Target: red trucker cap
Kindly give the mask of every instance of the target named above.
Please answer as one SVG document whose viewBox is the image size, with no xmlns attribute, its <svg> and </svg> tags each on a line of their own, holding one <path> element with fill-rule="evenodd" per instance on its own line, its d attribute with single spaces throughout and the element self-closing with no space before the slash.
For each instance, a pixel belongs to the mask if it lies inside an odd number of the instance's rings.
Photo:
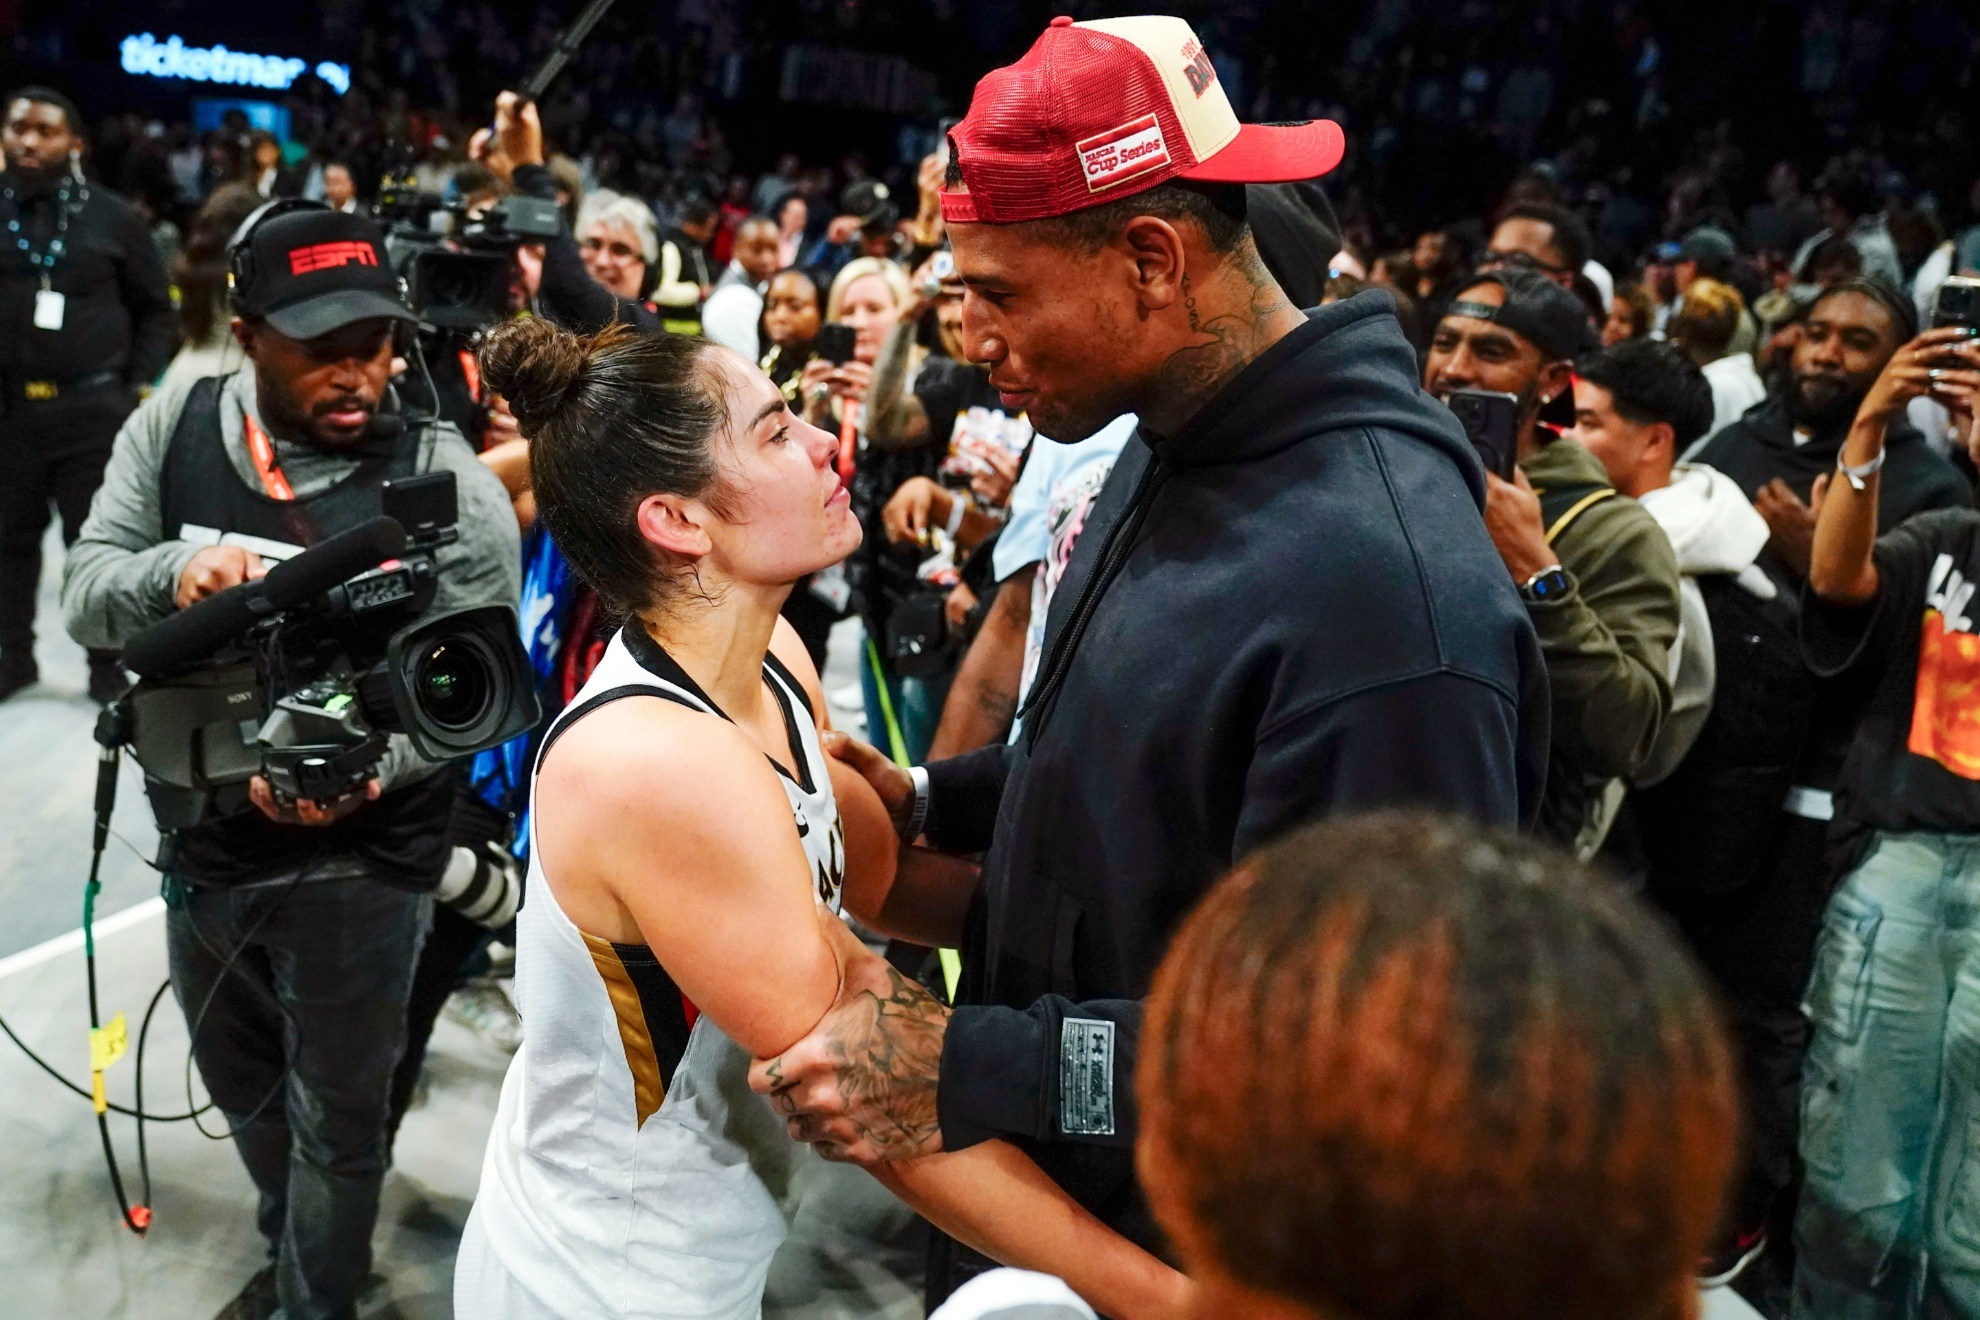
<svg viewBox="0 0 1980 1320">
<path fill-rule="evenodd" d="M 1337 167 L 1345 150 L 1341 126 L 1328 120 L 1266 125 L 1240 125 L 1208 55 L 1185 20 L 1171 16 L 1151 15 L 1081 22 L 1058 16 L 1018 62 L 991 72 L 977 84 L 967 116 L 951 132 L 952 149 L 964 186 L 942 192 L 942 215 L 949 221 L 1011 223 L 1063 215 L 1180 178 L 1221 184 L 1308 181 Z"/>
</svg>

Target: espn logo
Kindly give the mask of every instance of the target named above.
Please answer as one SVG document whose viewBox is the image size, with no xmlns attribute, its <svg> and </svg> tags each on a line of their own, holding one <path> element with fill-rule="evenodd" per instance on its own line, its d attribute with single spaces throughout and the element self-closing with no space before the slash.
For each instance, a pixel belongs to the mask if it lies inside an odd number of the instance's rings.
<svg viewBox="0 0 1980 1320">
<path fill-rule="evenodd" d="M 292 276 L 353 264 L 377 266 L 378 262 L 375 250 L 371 243 L 347 240 L 315 244 L 291 250 L 289 256 Z"/>
</svg>

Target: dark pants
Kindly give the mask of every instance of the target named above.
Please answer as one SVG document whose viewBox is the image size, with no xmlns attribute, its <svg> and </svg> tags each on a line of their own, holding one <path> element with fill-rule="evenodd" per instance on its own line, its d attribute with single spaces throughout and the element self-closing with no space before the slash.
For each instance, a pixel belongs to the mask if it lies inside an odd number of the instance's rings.
<svg viewBox="0 0 1980 1320">
<path fill-rule="evenodd" d="M 168 946 L 173 987 L 193 1033 L 193 1056 L 259 1193 L 258 1224 L 276 1259 L 281 1320 L 338 1320 L 350 1316 L 371 1269 L 370 1240 L 388 1156 L 386 1135 L 390 1081 L 404 1046 L 408 989 L 430 919 L 432 900 L 364 878 L 233 888 L 181 887 L 184 904 L 168 911 Z"/>
<path fill-rule="evenodd" d="M 129 410 L 125 394 L 116 390 L 99 399 L 16 404 L 0 422 L 0 653 L 12 664 L 23 664 L 32 654 L 42 538 L 50 520 L 50 503 L 59 511 L 65 545 L 74 543 L 108 461 L 114 437 Z"/>
<path fill-rule="evenodd" d="M 1732 1208 L 1735 1224 L 1744 1229 L 1760 1221 L 1795 1177 L 1799 1079 L 1809 1030 L 1800 1008 L 1834 877 L 1827 823 L 1784 814 L 1772 854 L 1746 886 L 1729 895 L 1710 897 L 1652 893 L 1677 919 L 1689 942 L 1720 988 L 1730 1011 L 1745 1065 L 1750 1161 L 1747 1177 Z"/>
<path fill-rule="evenodd" d="M 491 937 L 491 931 L 437 902 L 433 909 L 433 922 L 408 989 L 406 1045 L 391 1081 L 388 1150 L 393 1143 L 416 1090 L 431 1034 L 444 1004 L 465 979 L 472 959 L 485 970 L 489 962 L 486 957 L 477 958 Z"/>
<path fill-rule="evenodd" d="M 387 1147 L 389 1152 L 415 1092 L 432 1032 L 447 999 L 469 976 L 486 970 L 485 946 L 496 934 L 441 903 L 434 904 L 431 924 L 409 986 L 405 1047 L 391 1082 Z M 469 785 L 465 771 L 456 771 L 456 793 L 446 829 L 451 846 L 480 849 L 492 842 L 507 843 L 513 832 L 508 818 L 485 803 Z M 513 921 L 503 928 L 500 937 L 512 945 L 514 939 Z"/>
</svg>

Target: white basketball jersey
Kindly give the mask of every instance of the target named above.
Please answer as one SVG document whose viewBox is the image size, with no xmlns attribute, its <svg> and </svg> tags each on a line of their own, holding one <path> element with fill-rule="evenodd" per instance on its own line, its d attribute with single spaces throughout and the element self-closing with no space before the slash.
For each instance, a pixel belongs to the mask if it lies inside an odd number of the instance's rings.
<svg viewBox="0 0 1980 1320">
<path fill-rule="evenodd" d="M 560 909 L 532 841 L 527 900 L 518 916 L 515 989 L 525 1037 L 505 1079 L 477 1196 L 457 1262 L 454 1313 L 477 1320 L 535 1320 L 539 1317 L 650 1317 L 671 1320 L 755 1320 L 772 1256 L 786 1234 L 796 1167 L 817 1155 L 787 1137 L 782 1119 L 746 1085 L 750 1056 L 686 1000 L 647 947 L 608 942 L 578 930 Z M 773 656 L 764 676 L 783 711 L 797 776 L 777 767 L 820 902 L 837 912 L 845 861 L 842 828 L 812 714 L 803 689 Z M 611 641 L 595 673 L 545 736 L 544 749 L 573 722 L 624 696 L 657 696 L 717 715 L 722 714 L 636 622 Z"/>
</svg>

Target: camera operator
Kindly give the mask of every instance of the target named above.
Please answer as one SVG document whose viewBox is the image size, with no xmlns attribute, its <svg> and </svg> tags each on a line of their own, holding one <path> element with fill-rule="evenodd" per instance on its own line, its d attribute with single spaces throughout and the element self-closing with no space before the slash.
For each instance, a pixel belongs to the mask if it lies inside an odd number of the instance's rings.
<svg viewBox="0 0 1980 1320">
<path fill-rule="evenodd" d="M 1613 815 L 1605 784 L 1634 774 L 1649 756 L 1672 703 L 1668 658 L 1679 624 L 1679 574 L 1670 543 L 1653 518 L 1634 501 L 1617 493 L 1598 459 L 1572 441 L 1559 438 L 1538 423 L 1540 409 L 1570 388 L 1572 359 L 1594 341 L 1581 301 L 1545 275 L 1508 266 L 1476 278 L 1459 291 L 1434 335 L 1424 368 L 1424 388 L 1446 402 L 1454 390 L 1473 388 L 1517 395 L 1517 467 L 1511 482 L 1488 472 L 1485 523 L 1537 629 L 1549 676 L 1553 711 L 1549 773 L 1537 828 L 1557 841 L 1592 854 Z"/>
<path fill-rule="evenodd" d="M 65 540 L 74 542 L 108 459 L 113 438 L 143 389 L 162 372 L 176 345 L 174 314 L 162 265 L 140 214 L 124 199 L 81 177 L 81 119 L 67 98 L 47 89 L 27 88 L 8 97 L 0 142 L 7 169 L 0 173 L 0 219 L 9 231 L 0 265 L 0 411 L 5 460 L 0 460 L 0 700 L 38 680 L 32 638 L 43 541 L 51 500 L 60 511 Z M 95 651 L 90 658 L 89 694 L 101 702 L 121 694 L 126 681 L 113 655 Z"/>
<path fill-rule="evenodd" d="M 370 1271 L 370 1239 L 384 1167 L 388 1083 L 404 1042 L 408 988 L 444 864 L 455 776 L 418 756 L 397 734 L 366 788 L 327 802 L 279 800 L 260 776 L 251 782 L 251 807 L 166 834 L 159 858 L 171 904 L 168 938 L 174 988 L 192 1029 L 194 1055 L 260 1194 L 259 1225 L 277 1259 L 246 1286 L 232 1313 L 306 1318 L 347 1316 Z M 170 613 L 264 572 L 264 557 L 286 556 L 378 514 L 384 480 L 449 470 L 457 482 L 459 541 L 436 551 L 438 589 L 424 617 L 466 607 L 514 603 L 519 592 L 517 527 L 500 484 L 449 425 L 400 416 L 390 383 L 397 325 L 409 322 L 375 222 L 291 200 L 248 220 L 232 268 L 234 330 L 252 369 L 157 394 L 125 424 L 67 570 L 62 597 L 71 635 L 87 646 L 117 646 Z"/>
<path fill-rule="evenodd" d="M 628 297 L 597 281 L 576 238 L 567 230 L 544 244 L 540 276 L 535 293 L 537 309 L 548 318 L 573 330 L 594 331 L 618 319 L 647 334 L 663 329 L 658 308 L 636 296 Z M 480 129 L 470 141 L 469 153 L 509 184 L 516 193 L 551 200 L 556 200 L 559 183 L 545 164 L 543 132 L 535 103 L 521 103 L 513 92 L 503 92 L 496 101 L 494 130 Z"/>
</svg>

